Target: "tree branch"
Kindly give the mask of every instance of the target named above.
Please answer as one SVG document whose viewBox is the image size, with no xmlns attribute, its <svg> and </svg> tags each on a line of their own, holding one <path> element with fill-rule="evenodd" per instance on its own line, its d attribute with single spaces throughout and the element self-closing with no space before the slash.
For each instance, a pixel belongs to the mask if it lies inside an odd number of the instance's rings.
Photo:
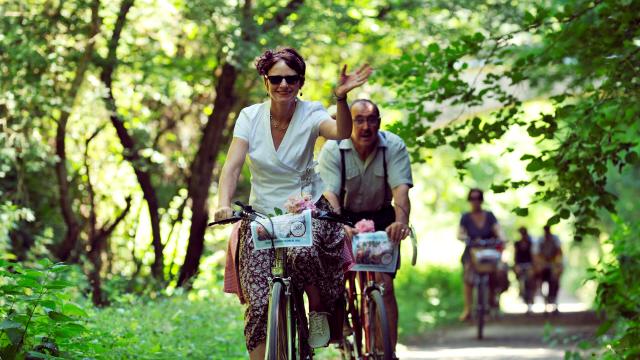
<svg viewBox="0 0 640 360">
<path fill-rule="evenodd" d="M 60 260 L 67 260 L 75 247 L 80 230 L 80 226 L 72 209 L 67 169 L 66 145 L 66 128 L 71 111 L 66 108 L 71 108 L 76 99 L 81 85 L 85 79 L 85 75 L 93 55 L 95 43 L 95 37 L 99 33 L 101 20 L 99 16 L 100 0 L 93 0 L 91 8 L 91 23 L 86 46 L 84 52 L 79 60 L 75 75 L 68 93 L 67 98 L 70 102 L 69 106 L 62 109 L 56 132 L 55 145 L 58 161 L 55 166 L 55 170 L 59 188 L 59 202 L 61 209 L 63 218 L 67 228 L 65 236 L 62 242 L 56 250 L 57 256 Z"/>
<path fill-rule="evenodd" d="M 270 22 L 265 22 L 262 28 L 262 32 L 268 32 L 281 25 L 286 19 L 288 17 L 302 6 L 305 0 L 290 0 L 285 7 L 282 8 L 278 11 Z"/>
</svg>

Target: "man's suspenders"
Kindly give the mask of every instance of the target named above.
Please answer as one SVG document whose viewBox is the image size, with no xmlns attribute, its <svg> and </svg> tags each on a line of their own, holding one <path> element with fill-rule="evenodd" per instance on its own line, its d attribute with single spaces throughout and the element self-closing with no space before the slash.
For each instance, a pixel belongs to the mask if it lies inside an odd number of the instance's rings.
<svg viewBox="0 0 640 360">
<path fill-rule="evenodd" d="M 345 149 L 339 148 L 341 161 L 341 186 L 339 198 L 341 206 L 344 208 L 345 203 L 344 203 L 346 192 L 346 177 L 345 154 Z M 386 147 L 383 147 L 382 151 L 383 159 L 384 182 L 385 194 L 385 202 L 390 198 L 389 193 L 388 177 L 386 157 Z M 386 135 L 384 132 L 380 131 L 381 136 L 386 140 Z M 338 147 L 340 144 L 341 140 L 338 140 Z"/>
</svg>

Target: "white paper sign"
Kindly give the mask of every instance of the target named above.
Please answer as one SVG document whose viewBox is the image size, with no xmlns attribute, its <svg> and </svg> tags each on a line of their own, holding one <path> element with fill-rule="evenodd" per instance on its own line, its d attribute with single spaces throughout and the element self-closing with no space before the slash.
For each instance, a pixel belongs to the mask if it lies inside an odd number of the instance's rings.
<svg viewBox="0 0 640 360">
<path fill-rule="evenodd" d="M 396 272 L 398 257 L 398 246 L 389 240 L 386 232 L 382 231 L 368 233 L 362 233 L 358 234 L 353 237 L 352 246 L 353 253 L 355 260 L 355 266 L 350 270 L 355 271 L 390 272 Z"/>
<path fill-rule="evenodd" d="M 259 219 L 251 223 L 251 234 L 254 245 L 254 250 L 272 249 L 272 241 L 269 234 L 274 234 L 276 239 L 273 241 L 275 248 L 292 247 L 307 247 L 312 246 L 312 223 L 311 210 L 306 210 L 298 214 L 288 214 L 272 217 L 271 222 L 267 219 Z M 272 222 L 275 229 L 270 227 Z"/>
</svg>

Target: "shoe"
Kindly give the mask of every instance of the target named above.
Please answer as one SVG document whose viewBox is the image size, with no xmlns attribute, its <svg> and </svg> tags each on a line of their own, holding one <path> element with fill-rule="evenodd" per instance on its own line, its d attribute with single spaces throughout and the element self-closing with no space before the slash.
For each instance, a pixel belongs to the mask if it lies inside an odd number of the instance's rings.
<svg viewBox="0 0 640 360">
<path fill-rule="evenodd" d="M 343 325 L 343 337 L 347 337 L 353 334 L 353 330 L 346 320 Z"/>
<path fill-rule="evenodd" d="M 310 347 L 315 348 L 327 347 L 330 339 L 330 329 L 328 319 L 328 314 L 320 312 L 309 312 L 309 334 L 308 343 Z"/>
<path fill-rule="evenodd" d="M 459 321 L 463 322 L 472 320 L 471 319 L 471 315 L 470 311 L 463 311 L 463 312 L 459 317 Z"/>
</svg>

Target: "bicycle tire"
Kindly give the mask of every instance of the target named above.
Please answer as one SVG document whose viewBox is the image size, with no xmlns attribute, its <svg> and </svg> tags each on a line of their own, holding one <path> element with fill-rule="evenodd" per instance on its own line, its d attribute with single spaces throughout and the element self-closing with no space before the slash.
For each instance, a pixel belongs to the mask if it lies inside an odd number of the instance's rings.
<svg viewBox="0 0 640 360">
<path fill-rule="evenodd" d="M 477 295 L 477 339 L 482 340 L 484 336 L 484 327 L 485 317 L 487 302 L 487 290 L 486 288 L 487 284 L 486 279 L 487 275 L 481 275 L 478 282 Z"/>
<path fill-rule="evenodd" d="M 363 317 L 361 316 L 362 304 L 357 293 L 356 280 L 356 275 L 354 272 L 347 281 L 349 285 L 349 290 L 347 294 L 347 302 L 348 308 L 345 314 L 347 317 L 351 327 L 353 334 L 352 333 L 354 351 L 356 359 L 363 359 L 363 338 L 364 334 L 363 330 L 362 321 Z"/>
<path fill-rule="evenodd" d="M 276 360 L 287 359 L 287 345 L 288 341 L 287 336 L 287 323 L 286 319 L 287 315 L 287 300 L 284 292 L 284 288 L 281 282 L 276 281 L 272 285 L 269 303 L 266 345 L 266 360 Z"/>
<path fill-rule="evenodd" d="M 373 288 L 368 295 L 368 320 L 369 324 L 368 345 L 368 350 L 373 359 L 393 360 L 393 354 L 389 329 L 389 324 L 385 307 L 382 296 L 379 290 Z M 382 354 L 379 354 L 376 346 L 376 337 L 378 334 L 378 330 L 382 344 Z M 372 316 L 372 314 L 376 314 L 378 316 Z"/>
</svg>

